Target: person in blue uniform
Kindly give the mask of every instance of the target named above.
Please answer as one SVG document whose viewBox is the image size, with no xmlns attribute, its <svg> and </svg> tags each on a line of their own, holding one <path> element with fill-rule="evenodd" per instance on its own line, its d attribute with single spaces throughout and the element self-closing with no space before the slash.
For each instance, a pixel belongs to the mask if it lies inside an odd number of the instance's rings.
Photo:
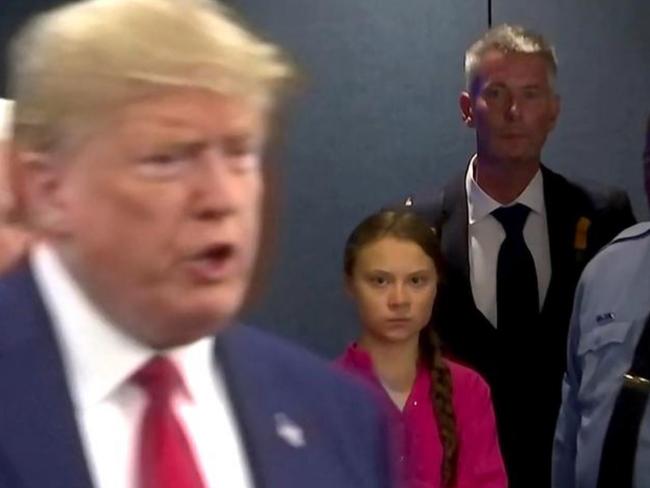
<svg viewBox="0 0 650 488">
<path fill-rule="evenodd" d="M 650 487 L 650 411 L 646 409 L 650 386 L 650 222 L 638 224 L 624 231 L 587 266 L 577 288 L 569 339 L 567 369 L 563 382 L 563 400 L 558 420 L 554 442 L 552 486 L 556 488 Z"/>
</svg>

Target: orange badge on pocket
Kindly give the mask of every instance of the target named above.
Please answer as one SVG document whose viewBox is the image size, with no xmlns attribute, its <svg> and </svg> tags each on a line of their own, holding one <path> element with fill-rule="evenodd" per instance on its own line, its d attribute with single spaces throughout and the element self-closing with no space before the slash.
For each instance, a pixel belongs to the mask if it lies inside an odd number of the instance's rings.
<svg viewBox="0 0 650 488">
<path fill-rule="evenodd" d="M 587 240 L 588 232 L 591 222 L 588 218 L 584 217 L 580 217 L 577 222 L 574 243 L 574 248 L 578 251 L 582 251 L 586 250 L 587 246 Z"/>
</svg>

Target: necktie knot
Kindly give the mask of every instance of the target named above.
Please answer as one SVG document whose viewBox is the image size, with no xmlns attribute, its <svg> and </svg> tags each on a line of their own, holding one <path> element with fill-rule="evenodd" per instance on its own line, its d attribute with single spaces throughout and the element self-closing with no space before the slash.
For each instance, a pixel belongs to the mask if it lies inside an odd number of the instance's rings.
<svg viewBox="0 0 650 488">
<path fill-rule="evenodd" d="M 496 208 L 491 214 L 500 222 L 506 233 L 506 237 L 514 237 L 522 234 L 526 220 L 530 212 L 530 208 L 522 204 L 518 203 L 512 206 Z"/>
<path fill-rule="evenodd" d="M 155 356 L 142 366 L 132 377 L 133 382 L 139 386 L 147 395 L 150 399 L 155 398 L 169 398 L 172 393 L 177 390 L 183 388 L 183 382 L 179 373 L 173 362 L 163 356 Z"/>
</svg>

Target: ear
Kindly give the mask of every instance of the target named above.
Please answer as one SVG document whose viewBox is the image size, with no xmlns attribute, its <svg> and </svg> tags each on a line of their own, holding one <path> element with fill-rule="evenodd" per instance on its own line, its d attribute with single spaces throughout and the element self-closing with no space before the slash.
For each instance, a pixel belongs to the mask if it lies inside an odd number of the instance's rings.
<svg viewBox="0 0 650 488">
<path fill-rule="evenodd" d="M 459 104 L 461 112 L 462 119 L 466 126 L 473 128 L 475 127 L 474 123 L 472 103 L 470 92 L 462 91 L 459 97 Z"/>
<path fill-rule="evenodd" d="M 67 167 L 62 161 L 55 161 L 53 156 L 48 152 L 25 151 L 18 150 L 14 153 L 17 185 L 19 192 L 20 200 L 29 223 L 34 227 L 47 235 L 61 235 L 66 233 L 66 208 L 64 194 L 64 181 Z"/>
</svg>

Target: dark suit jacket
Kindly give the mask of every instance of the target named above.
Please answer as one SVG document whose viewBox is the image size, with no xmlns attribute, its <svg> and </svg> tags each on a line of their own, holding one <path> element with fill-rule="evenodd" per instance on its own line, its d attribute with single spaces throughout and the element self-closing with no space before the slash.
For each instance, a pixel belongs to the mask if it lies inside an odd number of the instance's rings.
<svg viewBox="0 0 650 488">
<path fill-rule="evenodd" d="M 468 213 L 465 186 L 465 171 L 450 180 L 443 190 L 433 196 L 412 196 L 413 209 L 425 218 L 438 232 L 447 265 L 446 280 L 438 298 L 434 321 L 449 354 L 479 371 L 486 379 L 492 388 L 501 442 L 513 487 L 549 486 L 550 460 L 554 427 L 561 399 L 561 381 L 565 366 L 567 335 L 576 283 L 583 268 L 596 252 L 622 230 L 636 222 L 625 192 L 574 183 L 547 168 L 542 167 L 551 259 L 551 279 L 538 324 L 524 324 L 516 342 L 505 340 L 475 306 L 469 275 L 468 238 Z"/>
<path fill-rule="evenodd" d="M 253 329 L 236 325 L 218 337 L 215 356 L 223 369 L 256 487 L 277 488 L 390 487 L 390 482 L 386 430 L 382 418 L 361 389 L 333 371 L 330 366 L 301 350 Z M 92 488 L 90 475 L 86 464 L 61 357 L 48 316 L 28 267 L 23 265 L 0 280 L 0 488 Z M 282 413 L 303 429 L 306 443 L 305 447 L 294 447 L 277 435 L 275 415 Z"/>
</svg>

